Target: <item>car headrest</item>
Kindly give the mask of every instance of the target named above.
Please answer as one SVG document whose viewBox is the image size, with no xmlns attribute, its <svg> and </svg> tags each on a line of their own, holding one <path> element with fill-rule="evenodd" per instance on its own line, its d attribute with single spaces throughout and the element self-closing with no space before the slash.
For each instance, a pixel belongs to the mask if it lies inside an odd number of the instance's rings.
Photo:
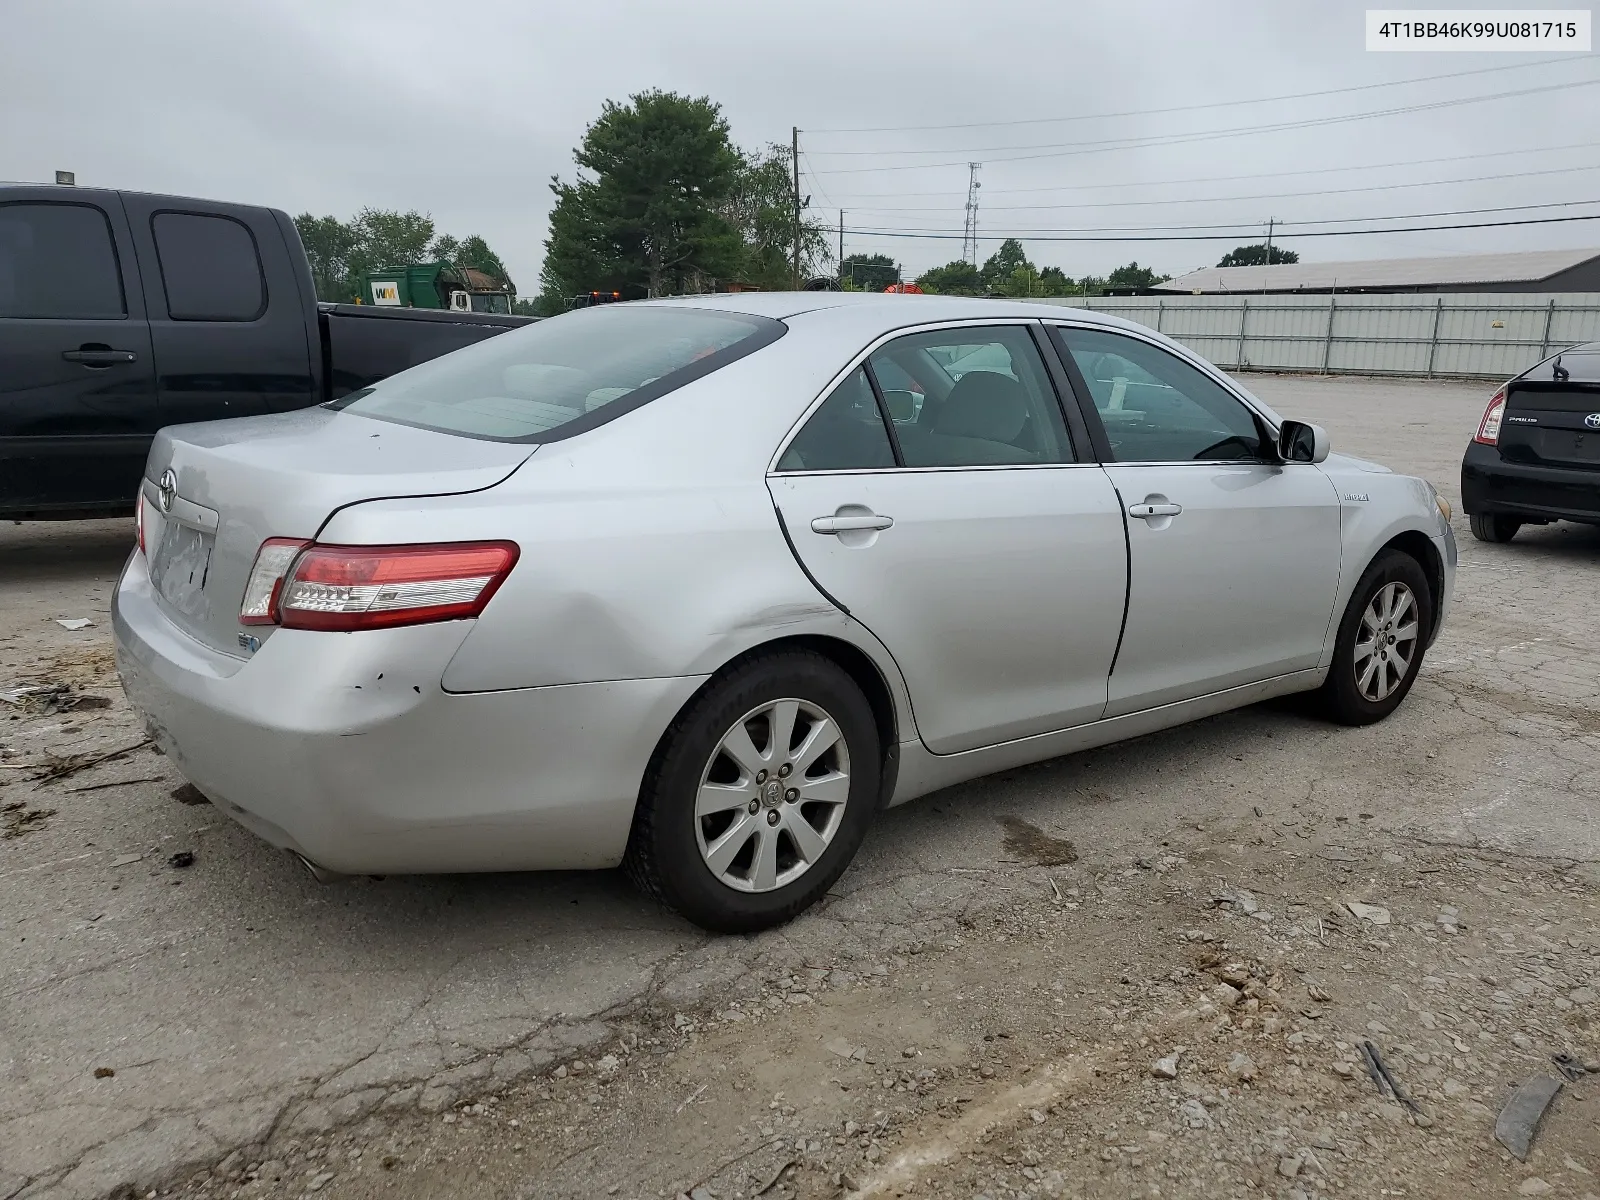
<svg viewBox="0 0 1600 1200">
<path fill-rule="evenodd" d="M 558 365 L 537 363 L 523 363 L 506 366 L 502 372 L 503 391 L 509 396 L 553 404 L 584 411 L 584 394 L 589 391 L 588 374 L 577 369 Z"/>
<path fill-rule="evenodd" d="M 991 371 L 974 371 L 966 374 L 956 383 L 944 401 L 932 430 L 941 435 L 976 438 L 1011 443 L 1020 433 L 1028 416 L 1028 404 L 1025 390 L 1019 382 L 1006 375 Z"/>
</svg>

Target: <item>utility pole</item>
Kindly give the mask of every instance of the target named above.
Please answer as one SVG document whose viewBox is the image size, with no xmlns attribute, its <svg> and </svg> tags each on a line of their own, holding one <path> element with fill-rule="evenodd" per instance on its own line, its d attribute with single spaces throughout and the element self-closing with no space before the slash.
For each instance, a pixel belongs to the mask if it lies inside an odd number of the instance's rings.
<svg viewBox="0 0 1600 1200">
<path fill-rule="evenodd" d="M 977 225 L 978 215 L 978 191 L 981 186 L 977 177 L 981 164 L 976 162 L 969 162 L 969 184 L 968 195 L 965 207 L 965 219 L 962 256 L 970 262 L 973 266 L 977 266 L 978 249 Z"/>
<path fill-rule="evenodd" d="M 844 282 L 844 260 L 843 247 L 845 212 L 841 209 L 839 213 L 838 246 L 838 268 L 841 290 Z"/>
<path fill-rule="evenodd" d="M 794 286 L 797 291 L 801 286 L 800 276 L 801 208 L 798 156 L 798 127 L 792 127 L 792 144 L 791 149 L 793 193 L 793 223 L 792 270 Z"/>
<path fill-rule="evenodd" d="M 1266 242 L 1266 265 L 1272 265 L 1271 253 L 1273 228 L 1275 224 L 1275 218 L 1269 217 Z"/>
</svg>

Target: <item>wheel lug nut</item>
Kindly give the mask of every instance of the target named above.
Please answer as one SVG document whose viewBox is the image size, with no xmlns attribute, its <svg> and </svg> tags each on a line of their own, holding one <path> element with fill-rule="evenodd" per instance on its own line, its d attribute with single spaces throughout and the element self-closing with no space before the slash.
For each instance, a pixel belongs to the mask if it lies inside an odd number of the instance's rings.
<svg viewBox="0 0 1600 1200">
<path fill-rule="evenodd" d="M 793 803 L 798 799 L 799 793 L 797 789 L 791 789 L 786 790 L 785 798 L 787 802 Z"/>
<path fill-rule="evenodd" d="M 758 811 L 761 803 L 757 800 L 751 800 L 748 805 L 748 811 L 753 814 Z"/>
<path fill-rule="evenodd" d="M 780 816 L 777 810 L 769 810 L 767 817 L 767 822 L 770 826 L 778 824 L 780 820 Z"/>
<path fill-rule="evenodd" d="M 757 785 L 764 784 L 768 777 L 768 773 L 765 769 L 758 771 L 756 778 Z"/>
<path fill-rule="evenodd" d="M 792 768 L 792 764 L 784 763 L 779 769 L 778 773 L 780 777 L 787 777 L 791 772 Z"/>
</svg>

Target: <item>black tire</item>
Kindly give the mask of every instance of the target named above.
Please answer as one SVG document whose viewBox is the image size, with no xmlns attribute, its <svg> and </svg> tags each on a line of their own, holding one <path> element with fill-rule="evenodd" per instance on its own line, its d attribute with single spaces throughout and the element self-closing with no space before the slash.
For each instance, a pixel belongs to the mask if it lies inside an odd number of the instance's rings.
<svg viewBox="0 0 1600 1200">
<path fill-rule="evenodd" d="M 1359 580 L 1341 620 L 1328 676 L 1317 695 L 1318 708 L 1325 717 L 1340 724 L 1359 726 L 1377 722 L 1392 713 L 1407 696 L 1420 670 L 1433 620 L 1432 599 L 1426 575 L 1417 560 L 1400 550 L 1388 549 L 1380 553 Z M 1357 679 L 1356 645 L 1364 614 L 1380 591 L 1391 583 L 1404 585 L 1413 595 L 1417 611 L 1417 634 L 1410 661 L 1390 693 L 1375 701 L 1362 693 Z"/>
<path fill-rule="evenodd" d="M 1512 517 L 1483 513 L 1469 514 L 1469 525 L 1472 533 L 1477 540 L 1494 543 L 1510 542 L 1522 526 L 1523 522 Z"/>
<path fill-rule="evenodd" d="M 644 779 L 623 867 L 638 887 L 696 924 L 713 932 L 749 933 L 787 922 L 820 899 L 845 870 L 859 848 L 879 801 L 882 767 L 880 740 L 871 707 L 851 677 L 823 654 L 800 650 L 762 653 L 738 663 L 704 689 L 682 712 L 664 736 Z M 766 703 L 792 698 L 821 708 L 839 727 L 849 762 L 847 799 L 830 842 L 813 863 L 793 881 L 765 892 L 741 891 L 717 878 L 703 856 L 697 829 L 705 828 L 694 809 L 702 778 L 723 740 L 740 719 Z"/>
</svg>

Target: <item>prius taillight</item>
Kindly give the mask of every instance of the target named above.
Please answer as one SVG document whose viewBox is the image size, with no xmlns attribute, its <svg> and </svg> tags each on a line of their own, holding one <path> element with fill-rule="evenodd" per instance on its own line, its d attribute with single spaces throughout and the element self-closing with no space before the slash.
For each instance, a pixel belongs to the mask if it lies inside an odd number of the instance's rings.
<svg viewBox="0 0 1600 1200">
<path fill-rule="evenodd" d="M 1506 400 L 1506 388 L 1501 388 L 1491 398 L 1482 418 L 1474 440 L 1480 444 L 1497 445 L 1502 422 Z"/>
<path fill-rule="evenodd" d="M 506 541 L 412 545 L 366 546 L 321 545 L 290 539 L 268 539 L 261 547 L 248 582 L 240 616 L 241 624 L 278 624 L 288 628 L 347 631 L 477 617 L 518 560 L 518 546 Z"/>
</svg>

